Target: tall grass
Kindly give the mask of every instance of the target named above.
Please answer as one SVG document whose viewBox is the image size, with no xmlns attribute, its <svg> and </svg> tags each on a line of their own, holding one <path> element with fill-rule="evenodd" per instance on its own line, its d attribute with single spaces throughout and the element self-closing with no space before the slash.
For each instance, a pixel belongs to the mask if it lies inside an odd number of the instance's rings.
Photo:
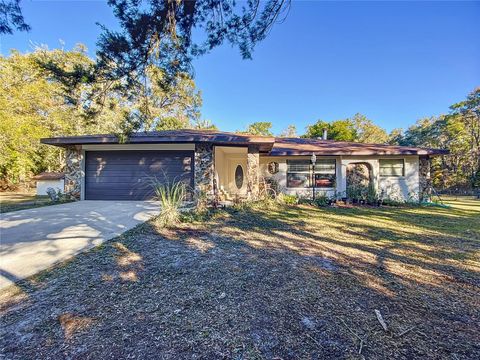
<svg viewBox="0 0 480 360">
<path fill-rule="evenodd" d="M 183 182 L 177 181 L 170 181 L 166 180 L 162 182 L 155 180 L 152 185 L 156 195 L 156 199 L 160 202 L 160 212 L 156 222 L 163 227 L 172 227 L 180 222 L 181 214 L 180 210 L 186 198 L 187 192 L 186 186 Z"/>
</svg>

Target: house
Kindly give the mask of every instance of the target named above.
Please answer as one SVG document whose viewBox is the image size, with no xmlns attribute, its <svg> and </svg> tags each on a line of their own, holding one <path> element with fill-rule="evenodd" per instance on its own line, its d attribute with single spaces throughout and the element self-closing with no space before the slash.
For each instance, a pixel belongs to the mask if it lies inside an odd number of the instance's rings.
<svg viewBox="0 0 480 360">
<path fill-rule="evenodd" d="M 47 195 L 47 189 L 52 188 L 57 191 L 59 190 L 62 191 L 64 190 L 64 172 L 43 172 L 36 175 L 31 179 L 36 181 L 36 195 Z"/>
<path fill-rule="evenodd" d="M 264 180 L 275 183 L 278 190 L 284 193 L 310 197 L 313 191 L 329 195 L 346 196 L 347 189 L 357 183 L 367 183 L 384 195 L 406 200 L 410 198 L 423 198 L 429 182 L 430 157 L 445 154 L 444 150 L 299 138 L 280 138 L 239 134 L 210 130 L 195 130 L 189 129 L 136 133 L 129 138 L 128 143 L 120 143 L 115 135 L 95 135 L 48 138 L 40 140 L 43 144 L 64 147 L 66 151 L 65 192 L 84 200 L 141 200 L 151 198 L 153 194 L 151 183 L 154 178 L 160 181 L 182 180 L 187 183 L 196 197 L 203 193 L 208 201 L 216 199 L 231 199 L 235 197 L 258 197 Z M 313 153 L 316 157 L 315 167 L 311 162 Z"/>
</svg>

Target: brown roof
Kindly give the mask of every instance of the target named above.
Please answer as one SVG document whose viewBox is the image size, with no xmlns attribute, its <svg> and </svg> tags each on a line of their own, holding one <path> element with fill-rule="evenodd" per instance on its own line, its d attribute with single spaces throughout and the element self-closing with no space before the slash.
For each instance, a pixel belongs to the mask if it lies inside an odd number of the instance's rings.
<svg viewBox="0 0 480 360">
<path fill-rule="evenodd" d="M 34 180 L 56 180 L 64 178 L 64 173 L 62 172 L 43 172 L 41 173 L 36 175 L 31 178 Z"/>
<path fill-rule="evenodd" d="M 206 142 L 218 145 L 247 145 L 254 144 L 260 146 L 261 151 L 268 151 L 272 148 L 274 141 L 274 137 L 269 137 L 225 132 L 214 130 L 204 130 L 187 129 L 183 130 L 171 130 L 133 133 L 127 142 L 132 144 L 147 143 L 201 143 Z M 64 137 L 47 138 L 41 139 L 41 143 L 58 146 L 63 146 L 87 144 L 118 144 L 118 138 L 114 135 L 91 135 Z"/>
<path fill-rule="evenodd" d="M 261 152 L 268 153 L 272 156 L 301 155 L 311 155 L 313 151 L 318 155 L 433 155 L 448 154 L 446 150 L 375 144 L 370 144 L 301 138 L 280 138 L 224 132 L 215 130 L 202 130 L 186 129 L 184 130 L 172 130 L 135 133 L 129 137 L 128 143 L 133 144 L 156 143 L 212 143 L 216 145 L 258 145 Z M 111 135 L 91 135 L 48 138 L 41 139 L 41 143 L 63 147 L 75 145 L 90 144 L 118 144 L 118 137 Z"/>
<path fill-rule="evenodd" d="M 271 156 L 304 155 L 310 155 L 314 152 L 318 155 L 433 155 L 448 154 L 447 150 L 388 145 L 378 144 L 370 144 L 338 141 L 301 138 L 276 138 L 274 146 L 270 153 Z"/>
</svg>

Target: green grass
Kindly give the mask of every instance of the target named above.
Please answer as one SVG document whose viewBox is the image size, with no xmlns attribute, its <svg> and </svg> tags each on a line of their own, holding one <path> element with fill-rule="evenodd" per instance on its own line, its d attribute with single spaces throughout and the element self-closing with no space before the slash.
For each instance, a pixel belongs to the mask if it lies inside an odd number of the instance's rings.
<svg viewBox="0 0 480 360">
<path fill-rule="evenodd" d="M 69 202 L 69 201 L 52 202 L 48 196 L 39 196 L 32 193 L 3 192 L 0 192 L 0 213 L 5 213 L 14 211 L 40 207 L 52 205 Z"/>
<path fill-rule="evenodd" d="M 6 357 L 33 358 L 77 357 L 96 358 L 123 357 L 135 353 L 137 357 L 270 359 L 274 358 L 421 359 L 467 359 L 480 358 L 478 323 L 480 312 L 480 202 L 471 198 L 447 198 L 447 207 L 361 207 L 317 208 L 306 205 L 290 206 L 253 206 L 217 212 L 203 223 L 193 218 L 173 229 L 157 228 L 154 221 L 142 225 L 107 243 L 64 264 L 18 284 L 4 293 L 0 302 L 3 308 L 0 346 Z M 389 329 L 384 332 L 373 311 L 379 309 Z"/>
</svg>

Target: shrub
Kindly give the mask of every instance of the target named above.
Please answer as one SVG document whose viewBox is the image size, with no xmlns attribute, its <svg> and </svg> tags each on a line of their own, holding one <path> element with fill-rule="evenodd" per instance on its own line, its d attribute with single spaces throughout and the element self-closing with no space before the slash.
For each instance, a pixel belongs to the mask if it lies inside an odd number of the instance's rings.
<svg viewBox="0 0 480 360">
<path fill-rule="evenodd" d="M 57 190 L 54 189 L 50 187 L 48 188 L 47 188 L 46 192 L 52 202 L 59 202 L 65 199 L 65 197 L 61 190 L 57 188 Z"/>
<path fill-rule="evenodd" d="M 159 225 L 166 227 L 170 227 L 179 223 L 181 218 L 181 212 L 180 210 L 186 197 L 187 189 L 184 183 L 175 181 L 171 182 L 167 181 L 165 183 L 161 183 L 155 180 L 153 183 L 153 187 L 156 195 L 156 199 L 160 202 L 160 212 L 156 220 Z"/>
<path fill-rule="evenodd" d="M 402 202 L 397 200 L 391 199 L 387 197 L 388 198 L 384 198 L 381 200 L 381 204 L 387 206 L 398 207 L 405 206 L 405 202 Z"/>
<path fill-rule="evenodd" d="M 354 203 L 361 202 L 361 201 L 366 199 L 366 197 L 367 189 L 363 186 L 353 186 L 353 185 L 347 187 L 346 194 L 347 198 L 351 200 Z"/>
<path fill-rule="evenodd" d="M 312 205 L 319 207 L 325 207 L 330 205 L 331 201 L 329 197 L 325 194 L 321 194 L 316 196 L 315 200 L 312 201 Z"/>
<path fill-rule="evenodd" d="M 372 205 L 377 205 L 379 201 L 379 197 L 377 192 L 373 184 L 369 184 L 366 194 L 366 200 L 367 204 Z"/>
<path fill-rule="evenodd" d="M 201 213 L 207 211 L 208 207 L 208 199 L 207 194 L 204 190 L 200 190 L 197 194 L 197 197 L 195 209 L 196 212 Z"/>
<path fill-rule="evenodd" d="M 290 195 L 281 193 L 278 197 L 279 201 L 282 202 L 287 205 L 293 205 L 298 204 L 299 200 L 297 196 L 295 195 Z"/>
<path fill-rule="evenodd" d="M 203 222 L 209 221 L 217 212 L 216 210 L 207 209 L 203 210 L 194 209 L 193 211 L 183 212 L 180 215 L 180 221 L 184 223 L 188 223 Z"/>
</svg>

